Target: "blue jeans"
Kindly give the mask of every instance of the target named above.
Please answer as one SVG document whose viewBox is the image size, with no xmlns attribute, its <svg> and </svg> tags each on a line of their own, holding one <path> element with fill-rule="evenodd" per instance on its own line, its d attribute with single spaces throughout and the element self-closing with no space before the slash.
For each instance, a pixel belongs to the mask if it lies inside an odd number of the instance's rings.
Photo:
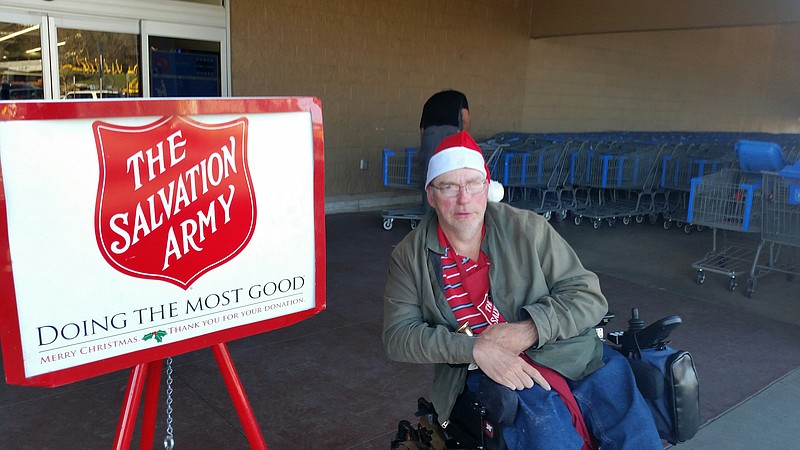
<svg viewBox="0 0 800 450">
<path fill-rule="evenodd" d="M 636 450 L 663 449 L 650 410 L 636 387 L 632 372 L 625 357 L 604 344 L 603 367 L 580 381 L 567 380 L 580 409 L 589 431 L 599 443 L 603 450 Z M 519 397 L 519 407 L 513 426 L 505 426 L 502 431 L 508 450 L 521 450 L 540 449 L 555 450 L 559 449 L 580 450 L 583 441 L 572 424 L 570 412 L 555 390 L 547 391 L 537 385 L 532 388 L 516 391 Z M 483 374 L 479 371 L 473 371 L 467 381 L 469 391 L 475 392 Z"/>
</svg>

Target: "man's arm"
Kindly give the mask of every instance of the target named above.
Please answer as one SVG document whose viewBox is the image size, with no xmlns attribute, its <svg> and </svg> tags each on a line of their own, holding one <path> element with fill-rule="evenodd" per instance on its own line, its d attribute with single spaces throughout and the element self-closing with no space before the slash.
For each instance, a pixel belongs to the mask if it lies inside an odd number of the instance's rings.
<svg viewBox="0 0 800 450">
<path fill-rule="evenodd" d="M 573 249 L 549 224 L 545 223 L 541 230 L 537 231 L 535 240 L 536 250 L 541 266 L 541 272 L 549 292 L 532 303 L 523 306 L 524 315 L 532 318 L 536 326 L 539 337 L 536 347 L 562 339 L 567 339 L 578 335 L 595 326 L 607 311 L 608 303 L 600 288 L 599 280 L 596 274 L 586 269 Z"/>
<path fill-rule="evenodd" d="M 403 362 L 465 364 L 473 362 L 473 347 L 476 339 L 453 331 L 444 318 L 440 316 L 430 287 L 416 285 L 418 276 L 412 269 L 414 259 L 412 251 L 400 244 L 391 255 L 386 288 L 384 294 L 384 311 L 383 340 L 385 351 L 390 359 Z M 423 309 L 428 312 L 426 321 Z"/>
<path fill-rule="evenodd" d="M 408 264 L 411 258 L 401 256 L 401 251 L 396 249 L 391 258 L 386 290 L 384 296 L 384 322 L 383 341 L 387 355 L 390 359 L 404 362 L 465 364 L 474 362 L 493 380 L 512 389 L 523 389 L 538 384 L 546 389 L 551 388 L 538 371 L 520 357 L 520 352 L 536 343 L 538 335 L 531 319 L 522 322 L 491 325 L 478 338 L 452 331 L 447 325 L 428 324 L 423 318 L 422 309 L 427 293 L 417 286 Z"/>
</svg>

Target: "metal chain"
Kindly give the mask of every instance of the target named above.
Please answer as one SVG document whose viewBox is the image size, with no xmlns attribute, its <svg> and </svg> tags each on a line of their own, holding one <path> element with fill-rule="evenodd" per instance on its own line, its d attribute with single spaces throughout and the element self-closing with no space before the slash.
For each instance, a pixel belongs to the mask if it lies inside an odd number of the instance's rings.
<svg viewBox="0 0 800 450">
<path fill-rule="evenodd" d="M 172 366 L 172 359 L 170 356 L 167 360 L 167 367 L 166 372 L 167 376 L 166 383 L 166 391 L 167 395 L 166 400 L 166 412 L 167 422 L 166 435 L 164 439 L 164 448 L 167 450 L 172 450 L 174 446 L 173 429 L 172 425 L 173 419 L 172 415 L 173 411 L 172 405 L 173 401 L 172 396 L 173 391 L 172 386 L 173 381 L 172 376 L 173 371 Z"/>
</svg>

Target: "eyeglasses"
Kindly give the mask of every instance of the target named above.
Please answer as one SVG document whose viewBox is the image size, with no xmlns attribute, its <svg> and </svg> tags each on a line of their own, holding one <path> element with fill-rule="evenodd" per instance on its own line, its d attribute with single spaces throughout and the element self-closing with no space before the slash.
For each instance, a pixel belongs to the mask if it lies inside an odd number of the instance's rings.
<svg viewBox="0 0 800 450">
<path fill-rule="evenodd" d="M 470 182 L 466 184 L 462 185 L 448 183 L 437 185 L 430 184 L 430 186 L 439 190 L 442 196 L 446 198 L 454 198 L 458 196 L 462 188 L 463 188 L 466 193 L 470 195 L 475 195 L 481 193 L 485 188 L 487 184 L 487 181 L 482 179 Z"/>
</svg>

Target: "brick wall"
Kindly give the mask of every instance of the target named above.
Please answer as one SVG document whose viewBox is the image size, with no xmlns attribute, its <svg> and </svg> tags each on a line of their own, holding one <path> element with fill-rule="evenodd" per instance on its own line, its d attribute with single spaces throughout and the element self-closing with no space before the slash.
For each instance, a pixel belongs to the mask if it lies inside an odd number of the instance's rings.
<svg viewBox="0 0 800 450">
<path fill-rule="evenodd" d="M 695 131 L 745 131 L 791 133 L 800 131 L 800 24 L 691 30 L 621 33 L 530 40 L 523 123 L 524 131 L 680 130 Z"/>
<path fill-rule="evenodd" d="M 305 95 L 318 97 L 322 100 L 326 159 L 326 196 L 382 191 L 380 149 L 386 147 L 417 146 L 419 139 L 419 118 L 424 101 L 435 92 L 447 88 L 461 89 L 469 98 L 474 133 L 478 138 L 490 136 L 498 130 L 520 128 L 522 124 L 522 95 L 524 91 L 530 9 L 528 0 L 387 0 L 237 0 L 231 3 L 231 51 L 233 96 L 275 95 Z M 361 159 L 368 159 L 368 171 L 358 170 Z"/>
</svg>

